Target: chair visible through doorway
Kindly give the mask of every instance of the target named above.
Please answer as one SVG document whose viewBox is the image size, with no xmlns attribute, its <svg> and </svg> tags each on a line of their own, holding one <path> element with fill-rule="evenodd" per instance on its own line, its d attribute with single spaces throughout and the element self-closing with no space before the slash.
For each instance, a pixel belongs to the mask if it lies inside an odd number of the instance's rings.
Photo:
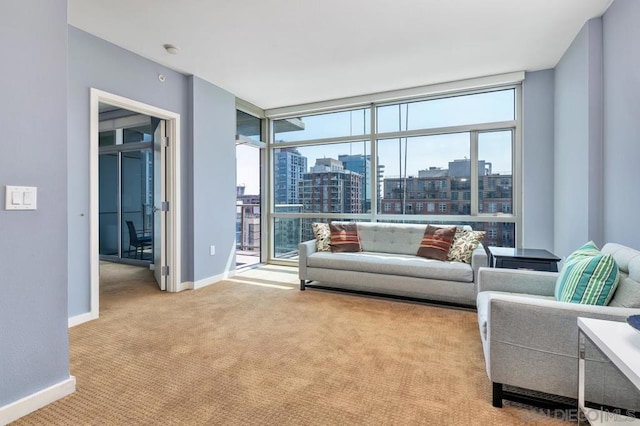
<svg viewBox="0 0 640 426">
<path fill-rule="evenodd" d="M 132 221 L 127 220 L 126 223 L 128 228 L 129 234 L 129 249 L 128 254 L 130 258 L 131 256 L 132 247 L 135 251 L 134 258 L 138 259 L 138 253 L 140 253 L 140 259 L 143 259 L 144 248 L 151 248 L 153 244 L 151 236 L 144 235 L 144 233 L 137 232 L 135 226 Z"/>
</svg>

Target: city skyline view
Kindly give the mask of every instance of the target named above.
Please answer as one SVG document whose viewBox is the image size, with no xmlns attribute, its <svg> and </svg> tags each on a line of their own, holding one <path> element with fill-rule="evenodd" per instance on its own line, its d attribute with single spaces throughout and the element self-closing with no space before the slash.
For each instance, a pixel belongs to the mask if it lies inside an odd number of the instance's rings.
<svg viewBox="0 0 640 426">
<path fill-rule="evenodd" d="M 288 215 L 274 218 L 274 252 L 277 257 L 290 258 L 297 255 L 297 243 L 313 238 L 311 223 L 315 221 L 325 222 L 332 219 L 295 216 L 308 213 L 335 214 L 338 219 L 343 215 L 376 213 L 380 218 L 386 215 L 418 216 L 429 215 L 472 217 L 478 214 L 513 215 L 513 173 L 515 137 L 513 122 L 516 118 L 514 89 L 493 91 L 376 106 L 282 119 L 273 121 L 271 144 L 268 148 L 272 170 L 273 212 Z M 239 145 L 237 149 L 237 178 L 239 207 L 237 230 L 239 247 L 246 248 L 256 245 L 260 235 L 256 210 L 260 203 L 260 149 L 249 145 Z M 479 222 L 473 224 L 474 229 L 487 231 L 487 243 L 500 246 L 514 246 L 515 226 L 511 221 Z M 247 135 L 257 140 L 258 125 L 249 118 L 240 116 L 242 123 L 241 129 L 252 133 Z M 471 176 L 472 163 L 477 166 L 477 176 Z M 375 112 L 375 132 L 372 128 L 372 112 Z"/>
<path fill-rule="evenodd" d="M 385 133 L 433 128 L 441 128 L 478 123 L 507 121 L 515 119 L 515 93 L 513 88 L 495 91 L 379 106 L 375 108 L 377 133 Z M 274 121 L 273 146 L 277 148 L 278 143 L 311 141 L 328 138 L 362 136 L 362 141 L 317 144 L 313 145 L 303 144 L 295 148 L 307 159 L 308 167 L 312 167 L 318 158 L 329 158 L 338 159 L 340 155 L 371 155 L 371 109 L 366 107 L 358 109 L 306 116 L 294 119 Z M 471 158 L 469 132 L 430 135 L 376 140 L 378 163 L 385 166 L 383 178 L 418 176 L 418 172 L 432 167 L 446 169 L 450 161 Z M 508 174 L 512 173 L 511 131 L 478 132 L 478 158 L 491 164 L 493 173 Z M 238 173 L 236 185 L 244 185 L 247 193 L 258 193 L 259 189 L 259 166 L 258 154 L 242 148 L 237 154 Z"/>
<path fill-rule="evenodd" d="M 468 133 L 451 134 L 382 140 L 378 142 L 378 153 L 379 165 L 385 166 L 381 178 L 393 178 L 418 176 L 420 170 L 426 170 L 433 167 L 447 170 L 449 162 L 470 158 Z M 479 133 L 479 160 L 491 163 L 492 173 L 507 175 L 512 174 L 511 131 L 506 131 Z M 314 146 L 303 146 L 294 148 L 307 159 L 307 173 L 315 164 L 317 159 L 326 158 L 338 159 L 342 155 L 369 155 L 369 141 L 329 144 Z M 245 186 L 245 194 L 260 194 L 259 159 L 259 149 L 240 144 L 237 148 L 237 186 Z"/>
</svg>

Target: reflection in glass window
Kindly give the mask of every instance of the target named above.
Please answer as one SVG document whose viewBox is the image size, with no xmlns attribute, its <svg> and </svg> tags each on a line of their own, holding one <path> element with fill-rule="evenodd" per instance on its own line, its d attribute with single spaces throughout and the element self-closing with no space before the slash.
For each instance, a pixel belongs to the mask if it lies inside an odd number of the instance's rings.
<svg viewBox="0 0 640 426">
<path fill-rule="evenodd" d="M 236 114 L 236 134 L 241 135 L 246 137 L 257 141 L 261 141 L 261 119 L 257 117 L 251 115 L 237 109 Z"/>
<path fill-rule="evenodd" d="M 154 139 L 153 138 L 151 127 L 151 123 L 139 126 L 127 128 L 123 129 L 123 143 L 127 144 L 127 143 L 150 142 Z M 148 117 L 148 121 L 150 121 L 152 117 Z"/>
<path fill-rule="evenodd" d="M 515 89 L 497 91 L 435 99 L 377 107 L 377 132 L 381 133 L 475 124 L 492 122 L 509 121 L 515 119 Z"/>
<path fill-rule="evenodd" d="M 370 112 L 369 108 L 324 114 L 305 116 L 298 118 L 292 118 L 273 121 L 274 135 L 274 142 L 284 142 L 319 139 L 337 137 L 342 137 L 366 135 L 370 133 Z"/>
<path fill-rule="evenodd" d="M 116 144 L 116 131 L 114 130 L 107 130 L 109 131 L 105 131 L 99 132 L 99 147 L 114 145 Z"/>
</svg>

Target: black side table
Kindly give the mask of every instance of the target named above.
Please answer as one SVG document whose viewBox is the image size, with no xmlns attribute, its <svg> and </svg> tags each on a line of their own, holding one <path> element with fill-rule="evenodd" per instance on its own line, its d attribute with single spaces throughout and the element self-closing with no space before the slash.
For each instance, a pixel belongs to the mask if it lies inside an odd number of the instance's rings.
<svg viewBox="0 0 640 426">
<path fill-rule="evenodd" d="M 489 256 L 489 266 L 497 268 L 524 269 L 542 271 L 558 272 L 557 262 L 561 259 L 548 251 L 543 249 L 535 249 L 515 248 L 488 246 Z"/>
</svg>

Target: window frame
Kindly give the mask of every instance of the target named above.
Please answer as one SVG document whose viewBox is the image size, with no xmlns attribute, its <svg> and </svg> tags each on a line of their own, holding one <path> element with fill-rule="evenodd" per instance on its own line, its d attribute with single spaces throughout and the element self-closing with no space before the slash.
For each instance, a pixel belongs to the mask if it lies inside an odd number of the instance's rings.
<svg viewBox="0 0 640 426">
<path fill-rule="evenodd" d="M 270 254 L 275 252 L 273 231 L 275 218 L 309 218 L 379 222 L 399 221 L 403 222 L 452 223 L 464 222 L 470 224 L 495 222 L 515 224 L 514 244 L 516 248 L 522 239 L 522 127 L 522 84 L 518 82 L 471 90 L 446 92 L 431 96 L 398 98 L 387 102 L 372 101 L 365 103 L 352 104 L 347 107 L 329 107 L 335 101 L 331 101 L 324 105 L 320 102 L 317 109 L 286 107 L 286 115 L 280 111 L 272 116 L 266 111 L 267 140 L 268 202 L 265 221 L 269 226 L 268 241 L 269 262 L 288 264 L 292 261 L 274 257 Z M 382 191 L 382 182 L 379 178 L 377 141 L 384 139 L 447 134 L 466 132 L 470 133 L 471 161 L 471 190 L 461 189 L 457 190 L 461 195 L 457 202 L 465 201 L 465 192 L 470 192 L 471 206 L 469 214 L 461 214 L 466 210 L 461 208 L 455 215 L 449 208 L 449 213 L 439 214 L 437 202 L 435 208 L 437 214 L 428 214 L 428 202 L 424 200 L 424 214 L 418 213 L 423 209 L 413 208 L 415 214 L 395 214 L 395 205 L 391 202 L 391 214 L 386 212 L 385 206 L 379 196 Z M 371 211 L 357 214 L 275 212 L 273 203 L 274 197 L 273 179 L 275 171 L 273 151 L 279 148 L 354 142 L 362 142 L 364 139 L 370 143 Z M 416 101 L 434 99 L 497 91 L 511 88 L 514 92 L 514 120 L 402 131 L 377 133 L 377 107 Z M 482 212 L 479 207 L 478 164 L 478 133 L 495 131 L 512 131 L 512 206 L 511 213 L 503 213 L 500 208 L 496 213 Z M 277 120 L 336 112 L 362 109 L 364 107 L 370 108 L 370 122 L 371 128 L 368 134 L 287 142 L 273 142 L 274 133 L 273 122 Z"/>
</svg>

